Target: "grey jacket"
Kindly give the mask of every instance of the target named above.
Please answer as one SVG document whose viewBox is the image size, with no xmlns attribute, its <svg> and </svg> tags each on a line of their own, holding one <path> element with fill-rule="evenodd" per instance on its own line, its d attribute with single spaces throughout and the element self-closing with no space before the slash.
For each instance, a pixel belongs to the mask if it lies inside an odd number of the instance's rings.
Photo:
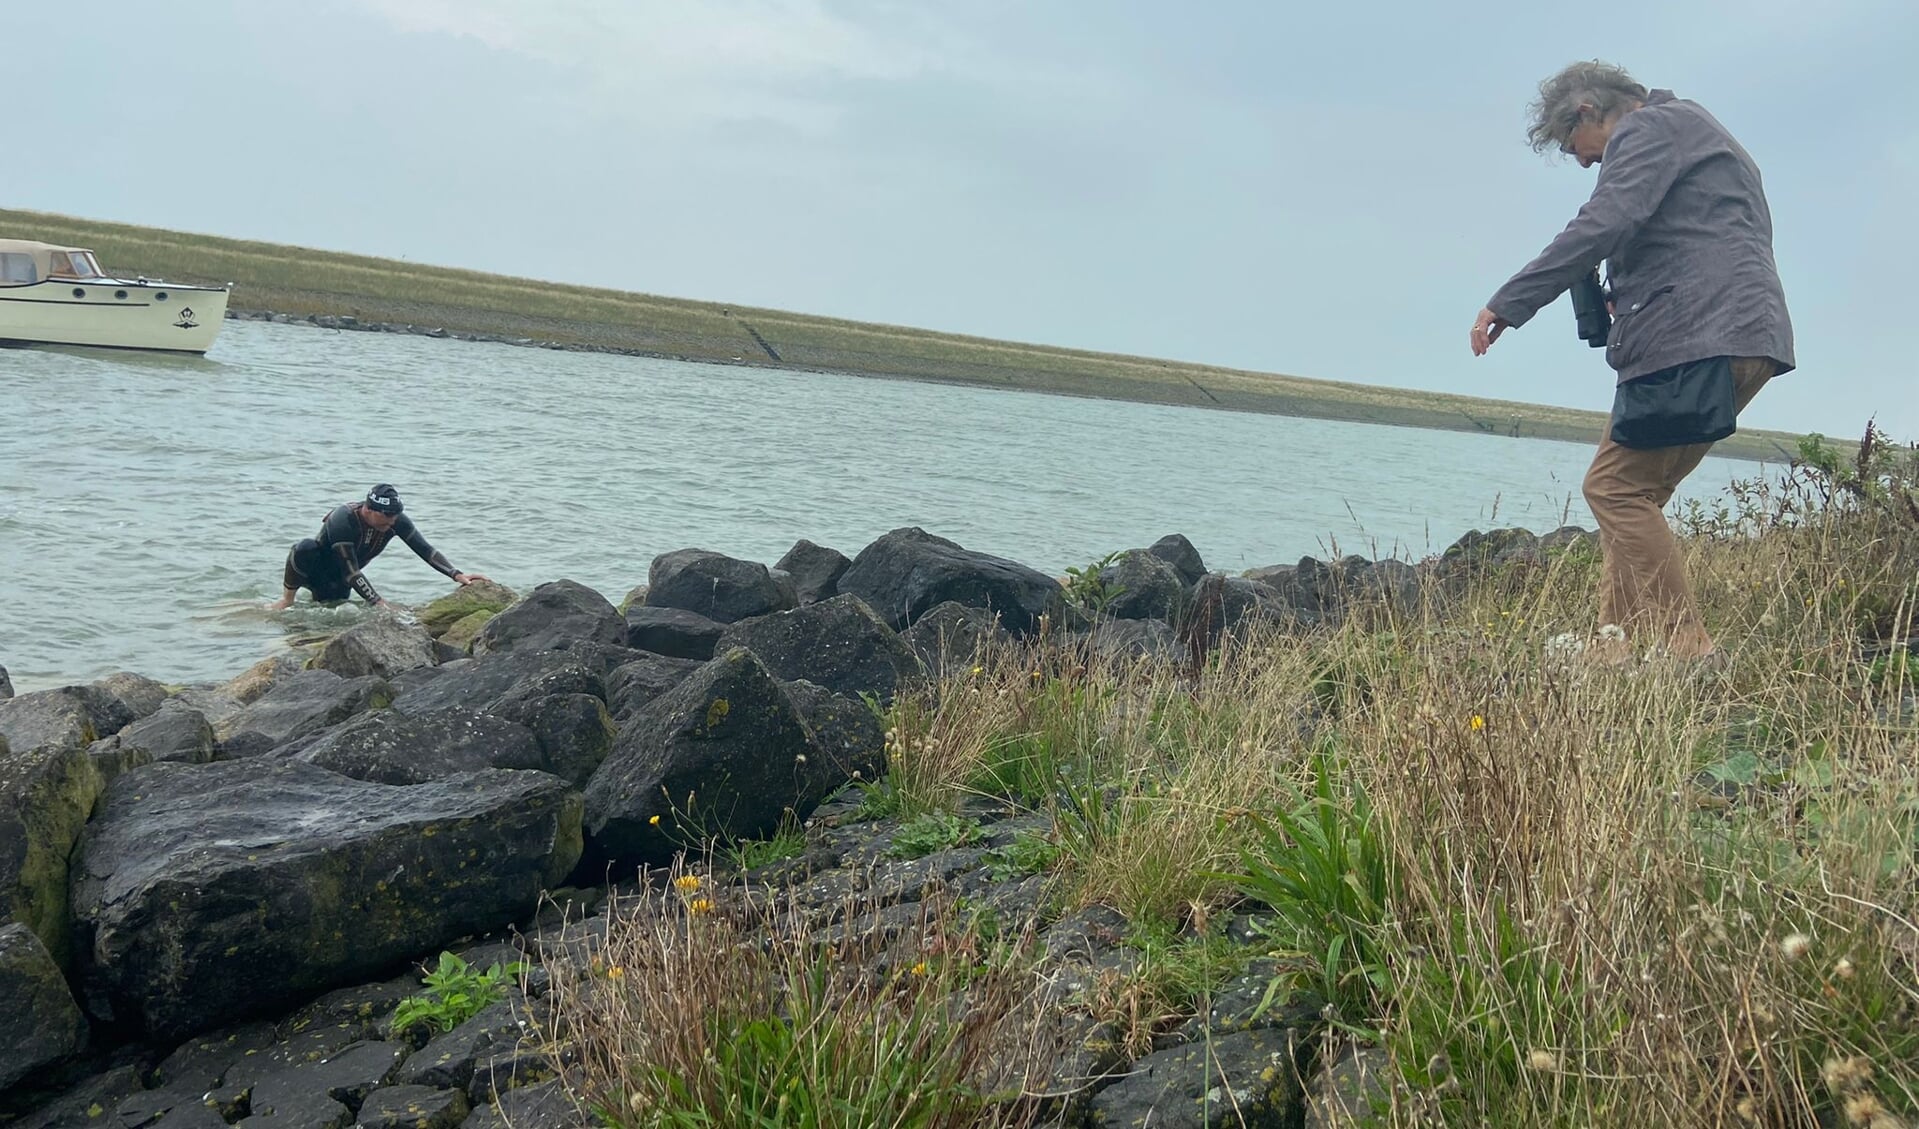
<svg viewBox="0 0 1919 1129">
<path fill-rule="evenodd" d="M 1723 126 L 1698 104 L 1655 89 L 1644 106 L 1620 118 L 1602 156 L 1600 176 L 1591 196 L 1557 239 L 1495 294 L 1487 308 L 1517 328 L 1605 258 L 1615 311 L 1606 357 L 1622 382 L 1686 362 L 1717 356 L 1770 357 L 1782 373 L 1794 368 L 1792 329 L 1773 255 L 1771 218 L 1756 163 Z"/>
</svg>

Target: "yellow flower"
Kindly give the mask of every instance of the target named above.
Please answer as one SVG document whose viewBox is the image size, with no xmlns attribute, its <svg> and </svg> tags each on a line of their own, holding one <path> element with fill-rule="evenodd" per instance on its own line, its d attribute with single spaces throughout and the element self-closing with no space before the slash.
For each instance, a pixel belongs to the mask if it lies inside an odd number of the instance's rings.
<svg viewBox="0 0 1919 1129">
<path fill-rule="evenodd" d="M 648 821 L 650 825 L 657 826 L 660 822 L 660 816 L 656 814 L 650 817 Z"/>
<path fill-rule="evenodd" d="M 624 967 L 616 965 L 611 967 L 607 971 L 608 978 L 616 980 L 622 979 L 625 976 Z"/>
<path fill-rule="evenodd" d="M 701 884 L 701 879 L 697 875 L 687 874 L 674 879 L 674 886 L 681 891 L 690 893 L 699 889 Z"/>
<path fill-rule="evenodd" d="M 913 976 L 924 977 L 927 973 L 929 965 L 923 960 L 913 965 L 910 971 Z"/>
<path fill-rule="evenodd" d="M 687 906 L 690 915 L 700 915 L 710 912 L 713 907 L 712 901 L 704 896 L 692 900 Z"/>
<path fill-rule="evenodd" d="M 1473 714 L 1470 720 L 1470 728 L 1475 731 L 1479 731 L 1485 729 L 1485 720 L 1481 715 Z"/>
<path fill-rule="evenodd" d="M 983 666 L 976 665 L 972 667 L 971 673 L 976 676 L 983 673 Z"/>
</svg>

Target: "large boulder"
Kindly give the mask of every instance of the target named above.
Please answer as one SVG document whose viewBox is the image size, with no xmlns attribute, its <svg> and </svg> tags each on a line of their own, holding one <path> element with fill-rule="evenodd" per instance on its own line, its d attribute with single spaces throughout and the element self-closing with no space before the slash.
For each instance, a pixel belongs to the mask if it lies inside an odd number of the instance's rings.
<svg viewBox="0 0 1919 1129">
<path fill-rule="evenodd" d="M 84 1001 L 96 1015 L 132 1024 L 154 1036 L 177 1038 L 231 1019 L 269 1013 L 324 990 L 372 979 L 407 958 L 521 917 L 575 865 L 581 850 L 579 794 L 545 773 L 488 770 L 406 788 L 356 781 L 313 765 L 277 759 L 202 764 L 157 764 L 129 773 L 114 784 L 84 838 L 74 870 L 74 914 Z"/>
<path fill-rule="evenodd" d="M 870 692 L 889 702 L 901 686 L 920 675 L 920 663 L 912 649 L 857 596 L 840 595 L 825 601 L 736 623 L 727 628 L 719 643 L 721 651 L 743 646 L 752 651 L 775 677 L 785 681 L 803 679 L 853 697 Z"/>
<path fill-rule="evenodd" d="M 441 638 L 455 625 L 477 614 L 492 615 L 504 610 L 515 601 L 516 595 L 511 589 L 491 581 L 475 581 L 433 601 L 417 612 L 419 623 L 435 638 Z"/>
<path fill-rule="evenodd" d="M 486 769 L 542 770 L 547 766 L 535 737 L 525 726 L 493 716 L 456 707 L 406 716 L 389 710 L 360 715 L 329 731 L 291 757 L 359 780 L 383 784 L 414 785 Z"/>
<path fill-rule="evenodd" d="M 1087 1123 L 1100 1126 L 1152 1126 L 1156 1129 L 1209 1129 L 1238 1126 L 1248 1129 L 1276 1129 L 1299 1124 L 1303 1106 L 1291 1031 L 1264 1029 L 1223 1035 L 1160 1051 L 1131 1064 L 1124 1077 L 1091 1097 Z"/>
<path fill-rule="evenodd" d="M 840 580 L 839 591 L 860 597 L 895 630 L 903 630 L 936 605 L 950 601 L 997 612 L 1005 629 L 1021 635 L 1035 631 L 1041 616 L 1056 612 L 1062 600 L 1058 581 L 1024 565 L 964 548 L 916 527 L 893 530 L 863 549 Z"/>
<path fill-rule="evenodd" d="M 1177 573 L 1183 586 L 1190 587 L 1206 575 L 1207 570 L 1198 551 L 1187 538 L 1179 534 L 1170 534 L 1160 539 L 1144 551 L 1171 565 Z"/>
<path fill-rule="evenodd" d="M 699 662 L 660 655 L 649 655 L 616 668 L 608 677 L 606 685 L 606 702 L 616 724 L 622 724 L 682 682 L 701 666 Z"/>
<path fill-rule="evenodd" d="M 1409 564 L 1391 559 L 1376 561 L 1353 555 L 1328 563 L 1307 556 L 1294 565 L 1251 570 L 1247 576 L 1274 592 L 1299 624 L 1332 626 L 1342 622 L 1354 609 L 1367 608 L 1383 613 L 1405 615 L 1416 609 L 1419 598 L 1418 572 Z"/>
<path fill-rule="evenodd" d="M 519 601 L 489 619 L 471 645 L 475 654 L 514 651 L 554 650 L 570 640 L 620 645 L 625 643 L 626 631 L 622 617 L 600 593 L 573 580 L 561 580 L 539 585 Z"/>
<path fill-rule="evenodd" d="M 1295 624 L 1296 618 L 1271 588 L 1246 578 L 1213 573 L 1206 576 L 1193 588 L 1182 605 L 1178 631 L 1189 652 L 1202 653 L 1217 645 L 1224 633 L 1245 633 L 1263 627 L 1277 627 Z"/>
<path fill-rule="evenodd" d="M 838 582 L 852 563 L 845 555 L 833 549 L 817 545 L 809 540 L 800 539 L 775 563 L 775 568 L 791 576 L 798 602 L 802 606 L 828 599 L 838 594 Z"/>
<path fill-rule="evenodd" d="M 805 680 L 787 681 L 783 686 L 813 738 L 815 747 L 824 758 L 823 766 L 840 779 L 877 781 L 886 771 L 884 731 L 880 719 L 865 703 Z"/>
<path fill-rule="evenodd" d="M 934 607 L 920 618 L 900 636 L 914 651 L 930 675 L 939 678 L 956 669 L 962 673 L 1011 640 L 993 612 L 949 601 Z"/>
<path fill-rule="evenodd" d="M 0 734 L 15 750 L 24 751 L 44 746 L 59 748 L 85 747 L 103 734 L 96 727 L 90 704 L 77 686 L 32 692 L 0 702 Z"/>
<path fill-rule="evenodd" d="M 636 604 L 629 606 L 625 614 L 627 646 L 665 656 L 705 661 L 712 657 L 717 643 L 726 625 L 698 613 L 683 609 Z"/>
<path fill-rule="evenodd" d="M 260 755 L 302 736 L 333 726 L 362 711 L 386 707 L 393 699 L 392 685 L 374 675 L 348 679 L 330 671 L 308 670 L 279 681 L 267 694 L 214 725 L 220 741 L 220 757 L 227 759 Z"/>
<path fill-rule="evenodd" d="M 1176 613 L 1185 587 L 1175 566 L 1148 550 L 1129 550 L 1101 570 L 1099 576 L 1102 583 L 1117 594 L 1104 611 L 1113 618 L 1124 620 L 1171 620 Z"/>
<path fill-rule="evenodd" d="M 509 698 L 494 706 L 492 714 L 525 727 L 534 736 L 544 769 L 582 788 L 608 755 L 617 736 L 617 728 L 604 702 L 592 693 L 573 692 Z"/>
<path fill-rule="evenodd" d="M 110 731 L 116 732 L 125 725 L 152 716 L 171 695 L 166 686 L 152 679 L 130 672 L 119 672 L 89 685 L 85 688 L 110 697 L 121 707 L 114 720 L 124 719 Z M 96 707 L 96 721 L 105 722 L 100 707 Z"/>
<path fill-rule="evenodd" d="M 592 659 L 566 651 L 532 651 L 491 654 L 446 664 L 431 674 L 418 673 L 401 679 L 391 708 L 403 713 L 420 713 L 452 707 L 489 711 L 506 701 L 557 693 L 588 693 L 604 696 L 604 681 L 589 664 Z"/>
<path fill-rule="evenodd" d="M 37 936 L 22 922 L 0 925 L 0 999 L 8 1003 L 0 1012 L 0 1093 L 44 1067 L 75 1054 L 83 1047 L 88 1029 L 82 1013 L 72 997 L 60 969 Z"/>
<path fill-rule="evenodd" d="M 781 585 L 764 565 L 701 549 L 684 549 L 660 555 L 650 563 L 646 598 L 646 606 L 692 611 L 722 624 L 797 606 L 797 594 L 791 587 Z"/>
<path fill-rule="evenodd" d="M 311 662 L 312 668 L 329 670 L 348 679 L 370 675 L 390 679 L 411 669 L 434 665 L 436 660 L 432 637 L 423 626 L 403 624 L 397 617 L 378 614 L 328 639 Z"/>
<path fill-rule="evenodd" d="M 711 661 L 624 725 L 611 753 L 586 788 L 586 828 L 596 848 L 610 861 L 664 863 L 678 845 L 706 834 L 739 839 L 772 835 L 789 809 L 802 817 L 846 778 L 837 777 L 816 748 L 792 700 L 756 656 L 737 647 Z"/>
<path fill-rule="evenodd" d="M 10 750 L 6 739 L 0 736 L 0 921 L 19 921 L 31 929 L 63 967 L 68 956 L 69 859 L 103 787 L 101 776 L 83 746 L 49 743 Z"/>
<path fill-rule="evenodd" d="M 109 783 L 123 772 L 157 761 L 178 761 L 188 763 L 203 763 L 214 759 L 218 742 L 211 725 L 200 711 L 182 701 L 168 700 L 152 715 L 134 723 L 116 735 L 94 742 L 88 750 L 105 783 Z"/>
<path fill-rule="evenodd" d="M 1166 622 L 1155 619 L 1111 619 L 1098 622 L 1080 638 L 1098 655 L 1109 660 L 1153 659 L 1168 662 L 1178 662 L 1191 657 L 1188 649 Z"/>
</svg>

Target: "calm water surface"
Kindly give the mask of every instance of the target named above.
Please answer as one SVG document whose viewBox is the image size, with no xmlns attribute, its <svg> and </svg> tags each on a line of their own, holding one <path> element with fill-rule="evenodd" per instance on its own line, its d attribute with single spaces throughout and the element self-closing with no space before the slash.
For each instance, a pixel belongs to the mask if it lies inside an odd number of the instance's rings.
<svg viewBox="0 0 1919 1129">
<path fill-rule="evenodd" d="M 1577 492 L 1589 446 L 943 386 L 232 321 L 207 359 L 56 349 L 0 350 L 0 659 L 21 691 L 130 669 L 169 682 L 227 678 L 284 644 L 289 632 L 357 618 L 358 608 L 266 615 L 289 543 L 314 533 L 329 506 L 358 499 L 374 481 L 396 483 L 422 532 L 457 565 L 520 589 L 568 576 L 619 600 L 659 553 L 691 545 L 772 563 L 801 536 L 852 555 L 878 535 L 907 524 L 1052 572 L 1181 531 L 1214 569 L 1237 570 L 1341 552 L 1420 558 L 1477 526 L 1591 524 Z M 423 603 L 451 587 L 397 542 L 369 570 L 381 593 L 398 602 Z M 1687 484 L 1692 496 L 1710 495 L 1756 464 L 1712 459 Z"/>
</svg>

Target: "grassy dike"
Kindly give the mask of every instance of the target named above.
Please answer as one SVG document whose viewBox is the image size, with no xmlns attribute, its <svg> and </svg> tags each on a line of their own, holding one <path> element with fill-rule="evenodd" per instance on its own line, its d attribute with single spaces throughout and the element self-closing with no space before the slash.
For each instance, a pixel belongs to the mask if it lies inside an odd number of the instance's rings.
<svg viewBox="0 0 1919 1129">
<path fill-rule="evenodd" d="M 198 283 L 234 283 L 233 310 L 334 316 L 569 346 L 599 347 L 681 358 L 779 367 L 1390 425 L 1589 442 L 1600 433 L 1605 417 L 1590 411 L 1331 381 L 1015 342 L 509 277 L 369 257 L 20 211 L 0 210 L 0 235 L 93 247 L 108 269 Z M 1798 437 L 1752 430 L 1722 442 L 1715 452 L 1730 457 L 1784 461 Z"/>
<path fill-rule="evenodd" d="M 1585 665 L 1550 641 L 1591 628 L 1598 564 L 1589 550 L 1467 572 L 1408 612 L 1360 604 L 1337 630 L 1256 637 L 1215 655 L 1201 670 L 1108 664 L 1047 647 L 997 654 L 897 703 L 888 715 L 888 776 L 864 787 L 866 815 L 901 820 L 929 848 L 966 842 L 966 805 L 984 795 L 1009 798 L 1037 815 L 1042 829 L 1000 853 L 1007 871 L 1047 875 L 1055 914 L 1098 904 L 1125 915 L 1128 955 L 1058 986 L 1029 934 L 979 915 L 902 939 L 891 963 L 798 930 L 767 941 L 752 892 L 684 875 L 661 896 L 686 902 L 681 914 L 630 919 L 587 966 L 554 966 L 557 1035 L 581 1056 L 575 1095 L 607 1125 L 1050 1126 L 1048 1014 L 1061 1008 L 1083 1016 L 1131 1058 L 1197 1014 L 1243 969 L 1270 969 L 1271 1005 L 1301 1027 L 1308 1073 L 1359 1049 L 1379 1078 L 1371 1118 L 1310 1123 L 1408 1126 L 1914 1126 L 1919 1118 L 1919 656 L 1888 642 L 1913 636 L 1919 565 L 1919 451 L 1893 448 L 1856 463 L 1834 457 L 1734 491 L 1730 512 L 1686 531 L 1693 580 L 1730 664 L 1709 670 L 1647 656 L 1627 669 Z"/>
</svg>

